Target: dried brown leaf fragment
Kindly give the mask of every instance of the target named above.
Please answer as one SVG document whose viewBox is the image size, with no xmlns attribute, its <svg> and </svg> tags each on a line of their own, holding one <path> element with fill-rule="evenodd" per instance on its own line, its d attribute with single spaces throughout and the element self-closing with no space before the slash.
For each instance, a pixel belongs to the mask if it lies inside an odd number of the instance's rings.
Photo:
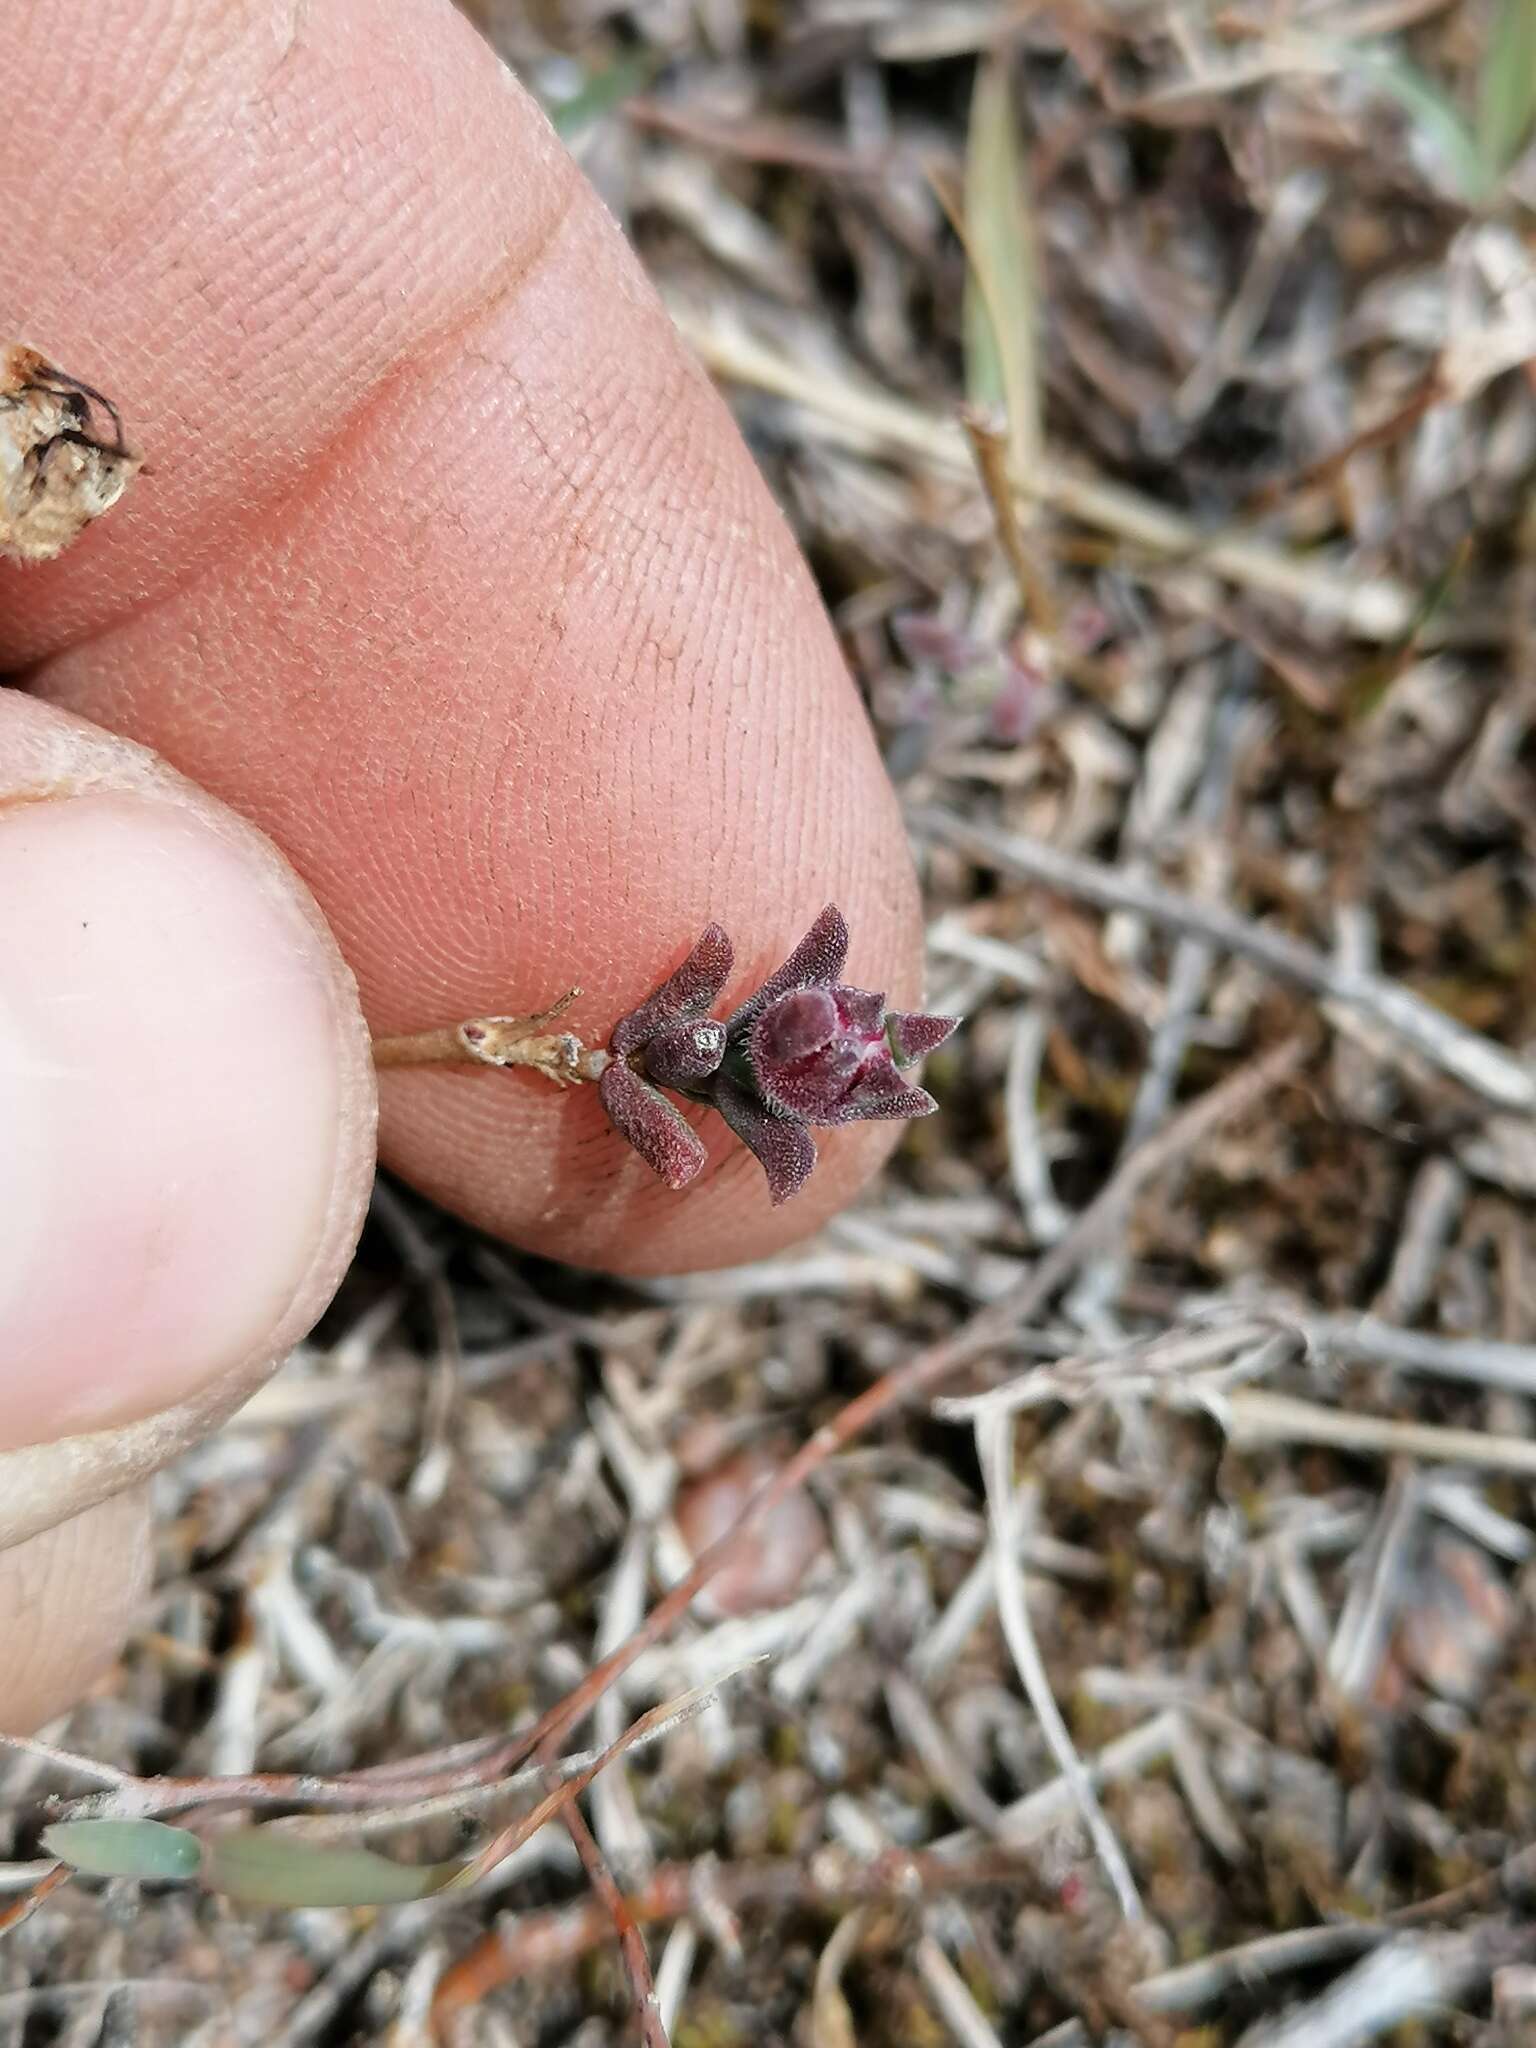
<svg viewBox="0 0 1536 2048">
<path fill-rule="evenodd" d="M 50 561 L 71 544 L 86 527 L 116 505 L 141 465 L 138 457 L 126 447 L 117 407 L 100 393 L 54 365 L 35 348 L 16 343 L 0 346 L 0 555 L 31 562 Z"/>
</svg>

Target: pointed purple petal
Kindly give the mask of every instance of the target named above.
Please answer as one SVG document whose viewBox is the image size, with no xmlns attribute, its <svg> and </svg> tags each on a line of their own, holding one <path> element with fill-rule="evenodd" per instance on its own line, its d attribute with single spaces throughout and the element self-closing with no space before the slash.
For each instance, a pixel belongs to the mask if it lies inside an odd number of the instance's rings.
<svg viewBox="0 0 1536 2048">
<path fill-rule="evenodd" d="M 781 967 L 728 1020 L 728 1029 L 734 1038 L 766 1008 L 791 989 L 834 984 L 846 959 L 849 940 L 847 924 L 835 905 L 826 905 L 808 932 Z"/>
<path fill-rule="evenodd" d="M 729 938 L 719 923 L 710 923 L 687 958 L 664 983 L 615 1026 L 609 1045 L 621 1059 L 637 1050 L 663 1026 L 678 1019 L 701 1016 L 716 999 L 729 976 L 733 962 L 733 948 Z"/>
<path fill-rule="evenodd" d="M 598 1084 L 599 1098 L 612 1124 L 669 1187 L 680 1190 L 696 1176 L 706 1161 L 706 1147 L 678 1111 L 622 1060 L 614 1060 L 604 1072 Z"/>
<path fill-rule="evenodd" d="M 727 1044 L 724 1024 L 708 1018 L 696 1021 L 684 1020 L 665 1026 L 647 1042 L 640 1057 L 644 1076 L 659 1086 L 687 1091 L 708 1078 L 720 1065 Z"/>
<path fill-rule="evenodd" d="M 772 1203 L 777 1207 L 799 1192 L 817 1162 L 815 1142 L 801 1124 L 776 1117 L 723 1073 L 715 1078 L 712 1100 L 735 1135 L 754 1152 L 765 1171 Z"/>
<path fill-rule="evenodd" d="M 961 1019 L 925 1013 L 892 1012 L 886 1020 L 886 1031 L 897 1065 L 904 1066 L 924 1057 L 946 1041 L 958 1027 Z"/>
<path fill-rule="evenodd" d="M 831 991 L 845 1029 L 873 1041 L 882 1033 L 885 1021 L 885 998 L 883 994 L 858 989 L 845 985 L 837 985 Z"/>
</svg>

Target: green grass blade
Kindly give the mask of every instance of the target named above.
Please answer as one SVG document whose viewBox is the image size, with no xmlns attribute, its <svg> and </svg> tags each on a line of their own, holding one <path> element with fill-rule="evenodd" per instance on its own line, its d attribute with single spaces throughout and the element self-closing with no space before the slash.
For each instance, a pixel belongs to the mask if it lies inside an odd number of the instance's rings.
<svg viewBox="0 0 1536 2048">
<path fill-rule="evenodd" d="M 1459 196 L 1473 205 L 1486 196 L 1493 182 L 1483 148 L 1456 105 L 1434 80 L 1386 45 L 1345 43 L 1311 38 L 1308 46 L 1330 53 L 1342 71 L 1364 79 L 1380 94 L 1395 101 L 1444 168 Z"/>
<path fill-rule="evenodd" d="M 1011 463 L 1016 478 L 1026 479 L 1037 464 L 1041 444 L 1037 339 L 1038 308 L 1035 240 L 1010 68 L 1002 55 L 991 55 L 978 65 L 970 115 L 964 195 L 964 237 L 968 262 L 964 325 L 967 395 L 972 405 L 1006 414 Z"/>
<path fill-rule="evenodd" d="M 1475 132 L 1482 158 L 1494 180 L 1503 176 L 1523 152 L 1536 124 L 1536 0 L 1501 0 L 1480 70 Z"/>
</svg>

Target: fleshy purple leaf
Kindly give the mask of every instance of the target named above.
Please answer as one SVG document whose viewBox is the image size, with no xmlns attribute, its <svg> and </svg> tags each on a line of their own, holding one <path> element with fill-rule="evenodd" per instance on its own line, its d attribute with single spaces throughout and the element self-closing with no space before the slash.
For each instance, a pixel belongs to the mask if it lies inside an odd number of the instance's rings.
<svg viewBox="0 0 1536 2048">
<path fill-rule="evenodd" d="M 666 981 L 615 1026 L 610 1043 L 612 1051 L 622 1059 L 640 1049 L 666 1025 L 684 1019 L 701 1017 L 717 998 L 731 972 L 734 957 L 731 941 L 719 923 L 709 924 L 688 956 Z"/>
<path fill-rule="evenodd" d="M 708 1018 L 700 1020 L 684 1020 L 666 1026 L 647 1042 L 640 1056 L 645 1076 L 657 1085 L 684 1091 L 696 1088 L 717 1070 L 726 1050 L 726 1030 L 722 1022 Z"/>
<path fill-rule="evenodd" d="M 947 623 L 934 613 L 906 612 L 895 616 L 892 623 L 897 641 L 909 661 L 935 666 L 955 675 L 962 674 L 987 660 L 987 649 L 980 641 Z"/>
<path fill-rule="evenodd" d="M 703 1142 L 671 1103 L 621 1059 L 615 1059 L 605 1070 L 598 1084 L 599 1099 L 613 1126 L 671 1189 L 680 1190 L 696 1177 L 707 1157 Z"/>
<path fill-rule="evenodd" d="M 1001 678 L 989 710 L 990 735 L 1003 745 L 1021 745 L 1033 736 L 1039 726 L 1048 698 L 1048 688 L 1044 674 L 1037 665 L 1020 659 L 1006 648 L 1001 659 Z"/>
<path fill-rule="evenodd" d="M 773 1115 L 764 1105 L 722 1072 L 715 1079 L 711 1100 L 735 1135 L 752 1150 L 765 1170 L 772 1205 L 779 1206 L 799 1191 L 817 1163 L 816 1145 L 803 1124 Z"/>
<path fill-rule="evenodd" d="M 797 1062 L 776 1064 L 761 1058 L 754 1059 L 754 1076 L 761 1099 L 777 1114 L 812 1125 L 828 1127 L 871 1118 L 898 1118 L 927 1114 L 935 1105 L 930 1095 L 909 1085 L 897 1070 L 887 1048 L 871 1054 L 859 1042 L 837 1037 L 823 1049 Z"/>
<path fill-rule="evenodd" d="M 959 1018 L 923 1013 L 891 1012 L 886 1019 L 885 1029 L 897 1066 L 906 1066 L 924 1057 L 946 1041 L 958 1027 Z"/>
<path fill-rule="evenodd" d="M 885 995 L 838 984 L 832 991 L 844 1027 L 872 1041 L 882 1033 L 885 1027 Z"/>
<path fill-rule="evenodd" d="M 734 1039 L 779 997 L 792 990 L 834 984 L 845 962 L 849 943 L 848 927 L 838 907 L 828 904 L 785 962 L 729 1019 L 728 1030 Z"/>
</svg>

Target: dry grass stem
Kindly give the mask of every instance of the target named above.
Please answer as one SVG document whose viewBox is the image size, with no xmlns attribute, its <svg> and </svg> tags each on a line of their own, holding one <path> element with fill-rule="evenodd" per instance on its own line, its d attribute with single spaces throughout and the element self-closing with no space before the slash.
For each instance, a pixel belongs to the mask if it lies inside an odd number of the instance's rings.
<svg viewBox="0 0 1536 2048">
<path fill-rule="evenodd" d="M 1466 1087 L 1500 1107 L 1527 1113 L 1536 1112 L 1536 1069 L 1382 976 L 1336 967 L 1326 955 L 1283 932 L 1249 922 L 1216 905 L 1207 905 L 1156 884 L 1139 882 L 1119 872 L 1044 844 L 998 834 L 948 812 L 918 811 L 910 819 L 916 831 L 972 855 L 985 864 L 1060 894 L 1087 900 L 1107 910 L 1130 910 L 1163 926 L 1240 955 L 1329 1002 L 1363 1013 Z"/>
<path fill-rule="evenodd" d="M 1013 1473 L 1013 1424 L 1007 1417 L 983 1416 L 976 1425 L 977 1454 L 984 1476 L 999 1615 L 1010 1651 L 1032 1709 L 1124 1915 L 1138 1919 L 1144 1910 L 1123 1851 L 1107 1822 L 1053 1696 L 1029 1616 L 1028 1599 L 1018 1561 L 1019 1492 Z"/>
</svg>

